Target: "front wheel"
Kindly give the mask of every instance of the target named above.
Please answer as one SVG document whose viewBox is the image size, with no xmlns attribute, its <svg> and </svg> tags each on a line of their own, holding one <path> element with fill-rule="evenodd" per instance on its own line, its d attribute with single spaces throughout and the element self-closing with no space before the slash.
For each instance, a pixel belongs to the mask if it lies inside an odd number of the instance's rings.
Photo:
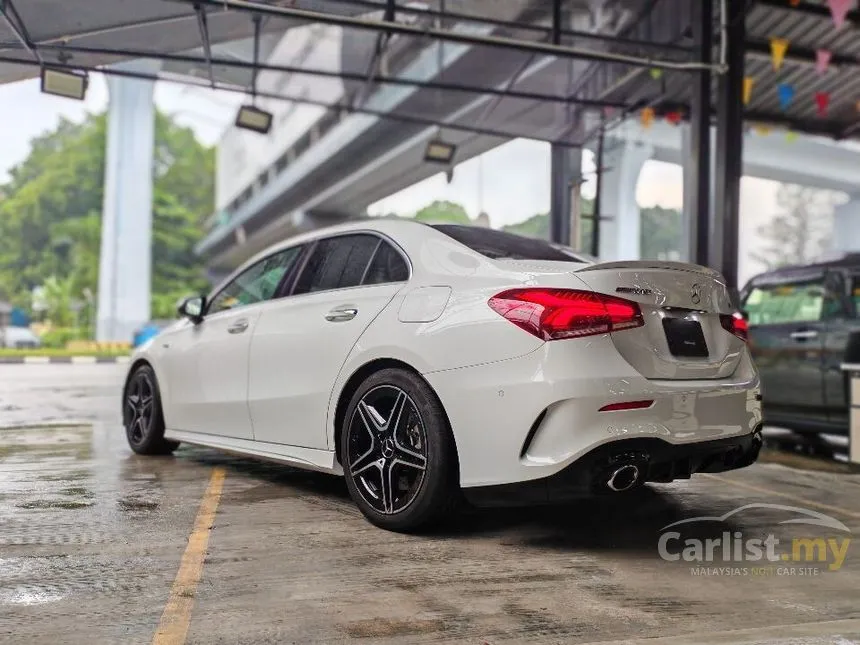
<svg viewBox="0 0 860 645">
<path fill-rule="evenodd" d="M 341 451 L 343 466 L 350 495 L 364 515 L 377 526 L 396 531 L 410 531 L 433 523 L 452 510 L 459 496 L 456 450 L 443 408 L 431 389 L 419 376 L 402 369 L 385 369 L 373 374 L 358 388 L 348 407 L 341 436 Z"/>
<path fill-rule="evenodd" d="M 124 393 L 123 420 L 129 445 L 135 453 L 146 455 L 160 455 L 172 453 L 180 443 L 164 439 L 165 426 L 158 385 L 153 369 L 146 364 L 135 370 L 128 380 Z"/>
</svg>

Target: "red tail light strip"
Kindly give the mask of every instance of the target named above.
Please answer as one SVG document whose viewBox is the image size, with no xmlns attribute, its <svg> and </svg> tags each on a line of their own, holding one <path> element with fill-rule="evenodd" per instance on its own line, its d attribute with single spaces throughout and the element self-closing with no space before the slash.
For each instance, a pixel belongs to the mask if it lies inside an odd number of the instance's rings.
<svg viewBox="0 0 860 645">
<path fill-rule="evenodd" d="M 721 314 L 720 317 L 721 325 L 728 331 L 746 342 L 748 341 L 748 321 L 739 313 L 733 314 Z"/>
<path fill-rule="evenodd" d="M 579 290 L 540 288 L 522 288 L 509 290 L 498 294 L 489 300 L 488 304 L 492 309 L 515 325 L 544 340 L 552 340 L 583 337 L 644 326 L 644 319 L 637 303 L 612 296 Z"/>
<path fill-rule="evenodd" d="M 636 401 L 614 403 L 605 405 L 598 410 L 601 412 L 634 410 L 650 408 L 653 404 L 655 400 L 642 400 Z"/>
</svg>

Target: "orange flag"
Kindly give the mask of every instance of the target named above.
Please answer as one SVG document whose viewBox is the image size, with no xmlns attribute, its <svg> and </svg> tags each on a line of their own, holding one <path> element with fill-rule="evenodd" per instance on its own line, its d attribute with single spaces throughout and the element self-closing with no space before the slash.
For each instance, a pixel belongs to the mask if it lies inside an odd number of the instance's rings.
<svg viewBox="0 0 860 645">
<path fill-rule="evenodd" d="M 775 71 L 779 71 L 784 60 L 789 44 L 789 40 L 781 38 L 771 38 L 770 41 L 771 55 L 773 67 Z"/>
</svg>

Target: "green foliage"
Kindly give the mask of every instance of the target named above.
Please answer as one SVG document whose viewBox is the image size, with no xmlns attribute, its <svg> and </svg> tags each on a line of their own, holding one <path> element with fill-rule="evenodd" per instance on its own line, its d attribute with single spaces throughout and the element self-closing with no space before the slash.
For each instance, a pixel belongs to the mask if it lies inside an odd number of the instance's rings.
<svg viewBox="0 0 860 645">
<path fill-rule="evenodd" d="M 33 139 L 29 156 L 10 172 L 10 180 L 0 188 L 0 294 L 17 305 L 30 309 L 30 293 L 36 287 L 49 285 L 59 304 L 47 311 L 47 318 L 56 325 L 65 325 L 75 321 L 70 309 L 73 301 L 85 301 L 97 292 L 105 161 L 106 116 L 90 114 L 81 124 L 62 120 L 57 128 Z M 152 278 L 153 305 L 158 315 L 165 313 L 165 302 L 170 301 L 172 310 L 179 295 L 200 290 L 205 283 L 200 262 L 192 251 L 202 234 L 202 222 L 214 209 L 214 151 L 197 143 L 192 130 L 177 125 L 166 115 L 157 113 L 155 128 L 153 212 Z"/>
<path fill-rule="evenodd" d="M 64 349 L 69 342 L 77 340 L 87 340 L 87 335 L 85 328 L 57 327 L 43 333 L 40 338 L 43 348 L 56 349 Z"/>
<path fill-rule="evenodd" d="M 640 239 L 642 258 L 670 260 L 679 258 L 683 232 L 681 211 L 674 209 L 668 209 L 657 206 L 640 209 L 641 220 Z"/>
<path fill-rule="evenodd" d="M 453 202 L 437 200 L 428 205 L 416 212 L 415 219 L 419 221 L 431 223 L 471 224 L 471 221 L 465 209 L 462 205 Z"/>
</svg>

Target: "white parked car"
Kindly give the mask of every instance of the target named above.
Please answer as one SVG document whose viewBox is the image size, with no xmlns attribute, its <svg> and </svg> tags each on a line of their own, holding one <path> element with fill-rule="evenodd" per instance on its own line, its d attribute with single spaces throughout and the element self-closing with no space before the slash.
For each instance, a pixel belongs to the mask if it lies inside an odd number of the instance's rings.
<svg viewBox="0 0 860 645">
<path fill-rule="evenodd" d="M 41 347 L 41 340 L 33 331 L 26 327 L 22 327 L 8 326 L 0 330 L 0 340 L 2 340 L 2 345 L 7 348 L 22 349 L 32 349 Z"/>
<path fill-rule="evenodd" d="M 130 448 L 141 454 L 164 454 L 187 442 L 345 476 L 351 496 L 370 521 L 385 528 L 407 531 L 438 519 L 462 496 L 480 505 L 519 499 L 531 503 L 596 493 L 618 494 L 649 481 L 666 482 L 702 471 L 715 472 L 746 466 L 756 459 L 761 442 L 759 379 L 745 342 L 746 322 L 734 312 L 721 275 L 700 266 L 654 261 L 592 263 L 540 241 L 493 230 L 453 225 L 429 225 L 403 220 L 377 220 L 352 223 L 310 233 L 279 243 L 244 265 L 207 297 L 189 297 L 179 308 L 184 318 L 141 347 L 132 359 L 124 392 L 124 420 Z"/>
</svg>

